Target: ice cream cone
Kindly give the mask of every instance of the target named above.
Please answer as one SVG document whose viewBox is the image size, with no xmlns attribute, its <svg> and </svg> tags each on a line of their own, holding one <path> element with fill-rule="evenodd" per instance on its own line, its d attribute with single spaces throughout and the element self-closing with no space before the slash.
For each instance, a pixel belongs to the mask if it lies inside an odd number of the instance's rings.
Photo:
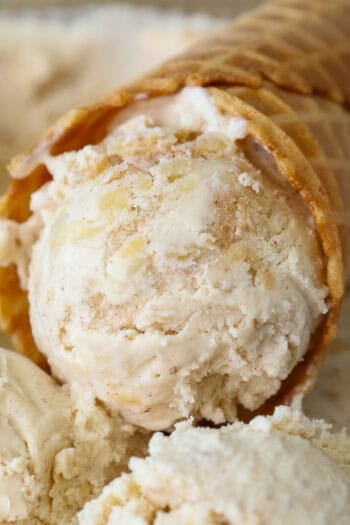
<svg viewBox="0 0 350 525">
<path fill-rule="evenodd" d="M 20 222 L 29 217 L 29 202 L 31 194 L 51 177 L 44 165 L 45 158 L 99 142 L 107 134 L 109 125 L 121 109 L 142 98 L 156 97 L 175 93 L 188 84 L 207 87 L 221 111 L 228 115 L 243 117 L 248 123 L 248 137 L 242 146 L 255 165 L 260 163 L 259 154 L 250 144 L 257 145 L 274 161 L 279 172 L 301 196 L 309 209 L 319 236 L 326 261 L 325 280 L 329 291 L 328 302 L 329 308 L 313 337 L 305 359 L 298 364 L 283 384 L 280 392 L 260 410 L 269 411 L 273 405 L 290 401 L 298 394 L 303 394 L 311 388 L 328 344 L 335 337 L 339 309 L 344 290 L 346 249 L 349 222 L 347 218 L 350 180 L 349 166 L 350 120 L 346 107 L 350 100 L 350 38 L 348 32 L 350 21 L 350 4 L 345 0 L 336 0 L 330 3 L 319 0 L 313 0 L 307 3 L 296 0 L 283 0 L 270 3 L 231 24 L 226 32 L 201 43 L 132 84 L 111 94 L 95 105 L 69 113 L 56 123 L 31 151 L 15 158 L 9 167 L 13 180 L 0 205 L 0 216 Z M 0 269 L 0 315 L 3 329 L 12 335 L 17 349 L 39 363 L 43 362 L 31 335 L 26 292 L 21 290 L 14 265 Z"/>
</svg>

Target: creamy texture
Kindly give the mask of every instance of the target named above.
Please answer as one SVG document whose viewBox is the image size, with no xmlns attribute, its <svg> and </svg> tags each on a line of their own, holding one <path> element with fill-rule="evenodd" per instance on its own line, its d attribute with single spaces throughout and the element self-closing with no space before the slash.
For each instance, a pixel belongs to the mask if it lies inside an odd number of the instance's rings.
<svg viewBox="0 0 350 525">
<path fill-rule="evenodd" d="M 88 397 L 96 397 L 120 412 L 130 422 L 152 429 L 162 429 L 191 414 L 198 419 L 207 418 L 217 423 L 235 419 L 237 402 L 253 410 L 278 390 L 281 382 L 306 352 L 310 337 L 326 310 L 325 299 L 327 292 L 321 280 L 322 258 L 310 217 L 299 197 L 282 181 L 268 173 L 262 173 L 247 160 L 235 142 L 246 135 L 246 122 L 220 114 L 210 96 L 202 88 L 187 88 L 177 97 L 161 99 L 155 106 L 146 101 L 136 108 L 136 112 L 149 112 L 148 116 L 133 117 L 128 110 L 120 115 L 118 124 L 102 143 L 45 160 L 54 180 L 32 196 L 33 217 L 24 225 L 5 224 L 5 246 L 16 246 L 7 259 L 18 263 L 24 287 L 31 244 L 21 240 L 26 228 L 40 237 L 34 248 L 29 273 L 29 293 L 33 331 L 39 348 L 47 355 L 55 374 Z"/>
<path fill-rule="evenodd" d="M 21 224 L 11 220 L 0 220 L 0 266 L 7 266 L 12 264 L 16 265 L 18 275 L 23 289 L 27 289 L 28 272 L 33 244 L 37 241 L 42 226 L 42 222 L 38 215 L 34 214 L 25 222 Z"/>
<path fill-rule="evenodd" d="M 111 483 L 97 500 L 88 503 L 79 515 L 79 525 L 247 525 L 300 525 L 347 525 L 350 519 L 350 439 L 344 434 L 332 434 L 322 421 L 309 421 L 299 413 L 292 412 L 286 408 L 278 408 L 273 417 L 255 419 L 248 425 L 236 423 L 220 429 L 194 428 L 188 423 L 177 424 L 175 431 L 169 436 L 155 434 L 150 443 L 149 456 L 144 459 L 134 459 L 130 460 L 131 474 L 124 475 Z"/>
<path fill-rule="evenodd" d="M 105 485 L 122 472 L 127 470 L 127 464 L 131 455 L 143 456 L 146 454 L 149 435 L 136 429 L 132 425 L 125 424 L 119 416 L 110 414 L 100 406 L 84 404 L 80 405 L 73 402 L 73 414 L 70 434 L 71 444 L 57 453 L 53 467 L 53 482 L 49 494 L 52 501 L 50 515 L 47 521 L 48 525 L 76 524 L 76 514 L 88 500 L 99 495 Z"/>
<path fill-rule="evenodd" d="M 38 520 L 45 520 L 50 511 L 49 493 L 51 481 L 51 471 L 56 454 L 71 443 L 68 435 L 71 419 L 71 410 L 68 398 L 55 383 L 52 379 L 28 360 L 10 351 L 0 349 L 0 522 L 5 521 L 20 523 L 30 517 L 34 524 Z"/>
<path fill-rule="evenodd" d="M 64 388 L 58 386 L 53 379 L 25 358 L 13 352 L 0 349 L 0 522 L 28 525 L 38 524 L 57 525 L 76 523 L 75 515 L 85 502 L 99 495 L 104 485 L 127 468 L 128 459 L 132 455 L 144 455 L 148 439 L 147 435 L 126 424 L 117 416 L 111 416 L 103 408 L 94 405 L 82 406 L 74 402 Z"/>
</svg>

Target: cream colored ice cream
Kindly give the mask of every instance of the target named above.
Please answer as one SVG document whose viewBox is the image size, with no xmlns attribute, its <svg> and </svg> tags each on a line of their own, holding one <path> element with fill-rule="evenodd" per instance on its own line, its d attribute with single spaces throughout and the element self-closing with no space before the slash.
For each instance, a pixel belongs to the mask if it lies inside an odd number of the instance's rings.
<svg viewBox="0 0 350 525">
<path fill-rule="evenodd" d="M 325 301 L 327 290 L 322 280 L 323 260 L 311 218 L 299 196 L 265 163 L 263 172 L 247 159 L 238 143 L 246 134 L 246 121 L 221 114 L 212 97 L 203 88 L 186 88 L 177 96 L 141 102 L 122 112 L 110 133 L 100 144 L 54 157 L 42 157 L 54 179 L 31 197 L 32 218 L 25 224 L 2 223 L 2 263 L 16 262 L 26 288 L 29 259 L 29 293 L 32 327 L 38 346 L 47 356 L 55 374 L 88 397 L 101 399 L 108 407 L 120 411 L 127 421 L 151 429 L 168 428 L 177 420 L 190 415 L 219 423 L 235 419 L 237 403 L 253 410 L 277 391 L 282 381 L 306 352 L 310 338 L 327 308 Z M 36 236 L 39 240 L 30 254 Z"/>
<path fill-rule="evenodd" d="M 53 379 L 25 358 L 13 352 L 0 349 L 0 523 L 59 525 L 75 523 L 75 515 L 85 502 L 99 495 L 104 485 L 125 470 L 130 456 L 144 454 L 148 440 L 147 435 L 124 423 L 116 416 L 111 418 L 102 407 L 76 405 L 65 390 L 56 384 Z"/>
<path fill-rule="evenodd" d="M 31 146 L 42 132 L 50 126 L 62 113 L 70 108 L 89 103 L 119 85 L 125 84 L 170 56 L 181 51 L 211 31 L 216 31 L 227 23 L 201 13 L 187 13 L 126 3 L 122 4 L 113 2 L 99 7 L 63 10 L 56 8 L 46 12 L 44 17 L 38 10 L 21 10 L 20 17 L 17 9 L 0 13 L 0 78 L 7 80 L 0 83 L 0 193 L 4 193 L 9 181 L 5 167 L 13 155 Z M 0 346 L 7 347 L 12 343 L 0 332 Z M 236 6 L 232 6 L 231 16 L 236 15 Z"/>
<path fill-rule="evenodd" d="M 71 420 L 71 410 L 69 399 L 51 378 L 27 359 L 13 352 L 0 349 L 0 522 L 28 523 L 43 523 L 50 512 L 49 492 L 51 483 L 52 467 L 56 454 L 70 444 L 69 431 Z"/>
<path fill-rule="evenodd" d="M 122 421 L 119 416 L 108 414 L 102 406 L 86 405 L 79 406 L 73 403 L 73 410 L 72 425 L 70 434 L 71 444 L 57 453 L 53 466 L 53 481 L 50 491 L 51 507 L 47 525 L 74 525 L 76 521 L 76 513 L 83 507 L 84 503 L 99 495 L 105 485 L 122 472 L 127 470 L 128 461 L 131 455 L 143 456 L 146 454 L 149 435 L 136 429 Z"/>
<path fill-rule="evenodd" d="M 220 429 L 194 428 L 188 422 L 178 424 L 175 431 L 169 436 L 155 434 L 150 443 L 149 456 L 144 459 L 132 459 L 130 463 L 131 473 L 121 476 L 106 487 L 99 498 L 87 504 L 79 516 L 79 525 L 300 525 L 347 525 L 350 521 L 350 439 L 344 434 L 332 434 L 323 421 L 310 421 L 300 414 L 285 408 L 278 408 L 273 417 L 258 417 L 248 425 L 236 423 Z"/>
</svg>

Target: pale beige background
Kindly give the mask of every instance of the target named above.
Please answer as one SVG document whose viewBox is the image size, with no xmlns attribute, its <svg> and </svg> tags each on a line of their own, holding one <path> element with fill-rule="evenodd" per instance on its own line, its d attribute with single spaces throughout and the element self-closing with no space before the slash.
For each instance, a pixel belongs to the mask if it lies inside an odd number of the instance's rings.
<svg viewBox="0 0 350 525">
<path fill-rule="evenodd" d="M 11 156 L 27 147 L 64 111 L 74 106 L 86 104 L 118 85 L 125 82 L 185 47 L 211 30 L 222 26 L 224 22 L 204 14 L 184 15 L 180 12 L 166 11 L 148 7 L 118 6 L 72 10 L 0 12 L 0 169 L 3 173 L 0 182 L 0 190 L 5 184 L 4 166 Z"/>
<path fill-rule="evenodd" d="M 184 14 L 179 11 L 160 10 L 150 7 L 137 7 L 114 4 L 108 7 L 90 7 L 86 9 L 48 10 L 28 11 L 22 7 L 29 2 L 0 0 L 0 5 L 21 5 L 22 9 L 0 12 L 0 186 L 4 187 L 8 181 L 4 166 L 11 155 L 30 145 L 47 126 L 63 111 L 70 107 L 87 103 L 118 84 L 123 83 L 199 38 L 209 30 L 216 30 L 223 26 L 224 20 L 203 14 Z M 305 403 L 305 410 L 311 416 L 324 418 L 340 427 L 346 425 L 350 430 L 350 296 L 345 303 L 338 340 L 332 345 L 329 357 L 323 368 L 317 387 Z M 241 12 L 243 7 L 257 2 L 237 0 L 230 1 L 218 0 L 207 4 L 212 12 L 223 13 L 228 11 L 232 14 Z M 190 9 L 198 5 L 203 10 L 206 4 L 195 0 L 180 1 Z M 50 1 L 37 0 L 37 4 L 58 4 Z M 158 0 L 158 4 L 170 4 L 165 0 Z M 79 2 L 68 1 L 64 3 L 71 5 Z M 0 340 L 0 344 L 8 344 L 4 339 Z"/>
</svg>

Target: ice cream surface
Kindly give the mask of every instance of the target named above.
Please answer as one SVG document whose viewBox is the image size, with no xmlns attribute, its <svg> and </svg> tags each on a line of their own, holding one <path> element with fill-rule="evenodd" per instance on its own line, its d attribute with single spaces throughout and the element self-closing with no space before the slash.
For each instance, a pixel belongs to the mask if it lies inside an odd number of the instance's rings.
<svg viewBox="0 0 350 525">
<path fill-rule="evenodd" d="M 101 406 L 93 404 L 80 406 L 73 401 L 72 422 L 70 433 L 71 444 L 57 453 L 53 467 L 53 483 L 50 490 L 51 510 L 47 525 L 74 525 L 76 521 L 76 513 L 86 502 L 100 494 L 103 487 L 117 475 L 127 470 L 128 460 L 133 455 L 142 456 L 146 455 L 149 435 L 136 429 L 131 425 L 126 423 L 116 414 L 111 415 Z"/>
<path fill-rule="evenodd" d="M 118 410 L 127 421 L 154 430 L 170 427 L 175 421 L 190 415 L 219 423 L 235 419 L 237 403 L 253 410 L 277 391 L 282 381 L 307 351 L 310 339 L 326 310 L 327 290 L 323 283 L 323 259 L 310 215 L 300 198 L 266 161 L 262 168 L 253 164 L 240 146 L 247 133 L 245 121 L 219 110 L 211 93 L 202 88 L 185 88 L 179 95 L 136 103 L 122 112 L 107 137 L 99 144 L 44 159 L 54 179 L 32 196 L 31 206 L 33 214 L 26 224 L 2 223 L 2 262 L 16 262 L 25 288 L 28 274 L 32 329 L 39 348 L 46 354 L 55 374 L 85 395 L 102 400 L 109 408 Z"/>
<path fill-rule="evenodd" d="M 27 359 L 12 352 L 0 349 L 0 517 L 0 521 L 21 523 L 31 517 L 32 523 L 41 523 L 50 512 L 49 492 L 50 488 L 53 462 L 56 454 L 70 444 L 68 434 L 71 421 L 71 412 L 69 400 L 52 379 Z"/>
<path fill-rule="evenodd" d="M 257 417 L 248 426 L 238 422 L 220 429 L 194 428 L 187 422 L 178 424 L 175 431 L 169 436 L 156 433 L 150 443 L 149 456 L 144 459 L 132 459 L 130 463 L 131 473 L 122 476 L 111 483 L 97 500 L 88 503 L 79 515 L 79 525 L 247 525 L 298 525 L 328 525 L 332 523 L 347 525 L 350 519 L 350 440 L 344 433 L 333 434 L 323 421 L 311 421 L 300 414 L 280 406 L 272 417 Z"/>
<path fill-rule="evenodd" d="M 127 468 L 127 463 L 131 454 L 144 454 L 148 436 L 138 432 L 130 425 L 125 424 L 116 416 L 112 418 L 103 408 L 93 405 L 86 407 L 76 405 L 65 389 L 56 384 L 52 378 L 28 360 L 13 352 L 0 349 L 0 522 L 27 525 L 66 525 L 75 523 L 75 515 L 85 502 L 99 495 L 104 485 Z"/>
</svg>

